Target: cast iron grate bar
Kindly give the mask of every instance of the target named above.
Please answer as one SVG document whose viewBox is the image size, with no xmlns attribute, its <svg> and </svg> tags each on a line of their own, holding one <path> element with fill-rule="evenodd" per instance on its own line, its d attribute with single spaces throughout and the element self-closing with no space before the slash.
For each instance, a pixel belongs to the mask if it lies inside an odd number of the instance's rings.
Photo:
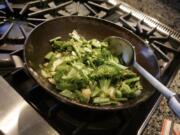
<svg viewBox="0 0 180 135">
<path fill-rule="evenodd" d="M 25 40 L 25 38 L 23 37 L 19 37 L 18 39 L 16 38 L 7 38 L 6 40 L 8 44 L 9 42 L 13 44 L 23 44 Z"/>
<path fill-rule="evenodd" d="M 131 122 L 132 118 L 128 120 L 123 126 L 124 127 L 121 127 L 116 135 L 123 135 L 123 134 L 125 131 L 125 129 L 126 131 L 128 127 Z"/>
<path fill-rule="evenodd" d="M 28 21 L 37 22 L 41 22 L 39 23 L 46 21 L 47 19 L 36 18 L 32 18 L 28 17 L 27 19 Z"/>
<path fill-rule="evenodd" d="M 57 103 L 55 104 L 49 108 L 48 112 L 47 116 L 48 114 L 48 117 L 53 118 L 58 110 L 60 109 L 60 105 L 61 104 Z"/>
<path fill-rule="evenodd" d="M 8 0 L 5 0 L 5 4 L 6 4 L 8 8 L 11 13 L 14 13 L 14 11 L 10 4 Z"/>
<path fill-rule="evenodd" d="M 6 31 L 0 38 L 0 42 L 4 42 L 5 39 L 12 28 L 14 24 L 12 22 L 9 27 Z"/>
<path fill-rule="evenodd" d="M 120 5 L 121 4 L 118 4 L 109 8 L 100 4 L 96 4 L 98 3 L 92 1 L 88 1 L 86 5 L 95 15 L 95 16 L 99 18 L 103 18 L 107 16 L 108 15 L 110 15 L 114 13 Z M 91 6 L 93 6 L 101 10 L 100 11 L 98 14 L 95 10 L 95 13 Z"/>
<path fill-rule="evenodd" d="M 97 12 L 86 3 L 83 4 L 96 16 L 97 14 Z"/>
<path fill-rule="evenodd" d="M 135 26 L 137 30 L 137 31 L 139 34 L 143 34 L 143 30 L 141 26 L 141 25 L 143 22 L 143 20 L 139 20 L 141 21 L 138 21 L 136 26 Z"/>
<path fill-rule="evenodd" d="M 12 52 L 18 50 L 22 50 L 24 47 L 21 45 L 7 44 L 4 44 L 0 45 L 0 51 L 5 52 Z"/>
<path fill-rule="evenodd" d="M 34 28 L 38 25 L 36 25 L 32 23 L 28 23 L 28 27 L 29 26 L 33 28 Z"/>
<path fill-rule="evenodd" d="M 19 26 L 20 29 L 24 37 L 23 40 L 24 43 L 24 41 L 28 36 L 23 26 Z"/>
<path fill-rule="evenodd" d="M 154 35 L 152 34 L 156 31 L 156 27 L 153 28 L 145 34 L 149 37 L 150 35 Z"/>
<path fill-rule="evenodd" d="M 180 52 L 180 49 L 175 49 L 162 43 L 157 41 L 153 41 L 153 43 L 160 47 L 162 47 L 170 51 L 176 52 L 176 53 Z"/>
<path fill-rule="evenodd" d="M 99 8 L 103 10 L 108 11 L 110 9 L 106 7 L 91 1 L 86 2 L 91 5 Z"/>
<path fill-rule="evenodd" d="M 120 19 L 124 26 L 129 29 L 133 31 L 133 32 L 137 32 L 135 31 L 137 30 L 128 23 L 121 17 L 120 18 Z"/>
<path fill-rule="evenodd" d="M 54 8 L 57 6 L 55 5 L 54 1 L 53 1 L 48 3 L 49 7 Z"/>
<path fill-rule="evenodd" d="M 0 15 L 0 19 L 3 19 L 3 22 L 6 17 L 2 16 L 1 17 Z"/>
<path fill-rule="evenodd" d="M 87 121 L 83 122 L 72 132 L 72 135 L 80 135 L 78 134 L 82 133 L 83 130 L 87 127 L 89 122 Z"/>
<path fill-rule="evenodd" d="M 168 41 L 168 40 L 170 36 L 169 35 L 164 37 L 151 36 L 149 38 L 150 41 L 155 40 L 163 42 Z"/>
<path fill-rule="evenodd" d="M 57 7 L 52 8 L 48 8 L 41 10 L 40 10 L 36 12 L 29 13 L 28 16 L 32 17 L 44 14 L 50 12 L 55 11 L 73 2 L 74 1 L 70 1 L 66 2 L 62 4 L 55 6 Z"/>
<path fill-rule="evenodd" d="M 151 43 L 150 45 L 154 48 L 153 49 L 157 51 L 165 60 L 170 61 L 170 59 L 160 48 L 155 45 L 156 44 Z"/>
<path fill-rule="evenodd" d="M 118 128 L 116 135 L 124 135 L 124 133 L 127 129 L 127 128 L 132 121 L 134 117 L 134 114 L 136 114 L 136 111 L 134 111 L 127 109 L 125 113 L 126 114 L 121 114 L 124 115 L 125 115 L 125 121 L 127 122 L 122 124 L 124 125 L 120 125 L 118 126 L 122 126 Z M 121 112 L 123 113 L 125 112 Z"/>
<path fill-rule="evenodd" d="M 22 15 L 26 12 L 27 9 L 33 6 L 37 6 L 35 5 L 42 3 L 42 0 L 37 0 L 30 2 L 26 3 L 26 4 L 22 9 L 19 14 Z M 47 0 L 43 0 L 45 1 Z"/>
<path fill-rule="evenodd" d="M 7 13 L 4 11 L 0 10 L 0 14 L 6 15 L 5 14 Z"/>
<path fill-rule="evenodd" d="M 109 8 L 100 4 L 96 4 L 98 3 L 91 1 L 86 2 L 90 5 L 95 6 L 95 7 L 105 11 L 109 14 L 111 14 L 117 10 L 121 4 L 120 3 Z"/>
</svg>

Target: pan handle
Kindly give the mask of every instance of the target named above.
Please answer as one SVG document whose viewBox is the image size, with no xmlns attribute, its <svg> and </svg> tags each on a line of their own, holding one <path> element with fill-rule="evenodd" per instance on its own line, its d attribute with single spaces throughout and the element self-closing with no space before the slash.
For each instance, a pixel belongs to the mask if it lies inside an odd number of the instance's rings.
<svg viewBox="0 0 180 135">
<path fill-rule="evenodd" d="M 149 81 L 149 84 L 150 82 L 153 87 L 154 85 L 154 89 L 155 88 L 164 96 L 165 96 L 168 101 L 169 106 L 174 112 L 178 117 L 179 119 L 180 117 L 180 99 L 177 94 L 178 93 L 173 92 L 165 86 L 155 78 L 140 65 L 136 62 L 135 61 L 133 65 L 139 72 L 140 74 L 141 72 L 141 76 L 142 74 L 144 78 Z"/>
<path fill-rule="evenodd" d="M 24 65 L 20 57 L 16 55 L 12 55 L 5 53 L 1 54 L 0 55 L 0 67 L 11 67 L 20 68 L 24 67 Z"/>
</svg>

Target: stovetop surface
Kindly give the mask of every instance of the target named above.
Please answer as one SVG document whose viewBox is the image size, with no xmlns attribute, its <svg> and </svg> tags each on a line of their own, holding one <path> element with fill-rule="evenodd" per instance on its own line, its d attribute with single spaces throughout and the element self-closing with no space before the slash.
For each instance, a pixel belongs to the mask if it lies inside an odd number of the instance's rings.
<svg viewBox="0 0 180 135">
<path fill-rule="evenodd" d="M 33 108 L 10 86 L 2 77 L 1 75 L 0 78 L 0 93 L 1 91 L 0 98 L 0 105 L 1 109 L 0 118 L 0 134 L 3 135 L 24 135 L 22 134 L 30 135 L 34 134 L 43 135 L 58 135 L 59 133 L 52 128 Z M 28 121 L 28 125 L 27 123 Z"/>
<path fill-rule="evenodd" d="M 127 7 L 123 5 L 124 3 L 117 4 L 116 1 L 92 0 L 88 1 L 82 0 L 54 0 L 56 1 L 48 0 L 39 0 L 31 1 L 19 0 L 13 3 L 15 1 L 6 1 L 0 3 L 0 57 L 2 58 L 3 64 L 0 68 L 0 72 L 16 91 L 38 111 L 42 116 L 49 123 L 60 133 L 65 135 L 74 134 L 72 135 L 89 134 L 103 134 L 112 135 L 132 134 L 141 133 L 143 129 L 142 128 L 146 122 L 149 112 L 151 112 L 160 95 L 157 91 L 149 100 L 138 106 L 132 109 L 111 113 L 105 112 L 91 112 L 67 106 L 59 102 L 54 98 L 43 90 L 31 77 L 27 72 L 25 68 L 15 68 L 18 66 L 6 62 L 5 58 L 10 54 L 11 56 L 16 55 L 20 57 L 19 62 L 23 66 L 23 59 L 22 55 L 23 49 L 23 44 L 29 33 L 32 30 L 39 24 L 45 21 L 56 17 L 74 15 L 87 16 L 91 16 L 108 20 L 113 22 L 120 26 L 128 29 L 142 38 L 153 50 L 157 57 L 161 73 L 161 81 L 165 84 L 169 82 L 173 76 L 172 74 L 175 72 L 178 61 L 180 48 L 178 38 L 178 33 L 172 34 L 172 35 L 160 30 L 160 27 L 152 25 L 148 25 L 151 23 L 147 23 L 147 19 L 141 19 L 135 15 L 136 12 L 127 12 Z"/>
</svg>

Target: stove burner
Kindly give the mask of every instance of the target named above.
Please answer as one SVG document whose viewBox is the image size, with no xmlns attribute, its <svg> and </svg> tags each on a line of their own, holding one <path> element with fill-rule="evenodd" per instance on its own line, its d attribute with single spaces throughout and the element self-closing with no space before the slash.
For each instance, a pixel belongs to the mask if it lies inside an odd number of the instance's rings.
<svg viewBox="0 0 180 135">
<path fill-rule="evenodd" d="M 10 52 L 21 49 L 23 48 L 22 44 L 23 44 L 29 32 L 38 24 L 49 19 L 60 16 L 76 15 L 85 16 L 95 16 L 99 18 L 102 18 L 113 13 L 118 6 L 113 6 L 102 1 L 82 1 L 84 0 L 77 1 L 79 0 L 71 1 L 73 0 L 67 1 L 63 1 L 65 0 L 59 1 L 46 0 L 42 1 L 41 0 L 31 1 L 24 1 L 20 0 L 15 2 L 11 1 L 5 0 L 5 2 L 1 2 L 0 5 L 0 42 L 1 44 L 0 49 L 1 51 Z"/>
<path fill-rule="evenodd" d="M 79 112 L 72 110 L 64 109 L 58 112 L 57 113 L 57 117 L 59 121 L 63 121 L 63 123 L 67 125 L 71 125 L 71 127 L 69 127 L 74 129 L 73 134 L 74 135 L 78 134 L 80 131 L 85 130 L 86 130 L 87 134 L 89 132 L 93 132 L 97 134 L 97 133 L 101 134 L 100 133 L 112 132 L 116 130 L 122 126 L 123 126 L 123 121 L 122 116 L 119 112 L 119 114 L 107 113 L 89 112 L 77 111 Z"/>
<path fill-rule="evenodd" d="M 163 69 L 167 69 L 165 67 L 171 64 L 172 60 L 173 58 L 174 60 L 174 54 L 172 53 L 176 53 L 180 52 L 180 47 L 178 46 L 173 46 L 173 42 L 169 35 L 164 35 L 157 32 L 157 28 L 156 27 L 152 28 L 150 28 L 145 24 L 143 20 L 140 20 L 136 22 L 135 22 L 131 19 L 133 18 L 131 12 L 129 13 L 124 15 L 119 18 L 123 25 L 125 27 L 129 29 L 133 32 L 135 33 L 144 39 L 154 51 L 155 53 L 158 57 L 159 63 L 161 70 L 162 74 L 164 72 Z"/>
<path fill-rule="evenodd" d="M 1 6 L 2 5 L 4 5 L 4 3 L 0 3 L 0 38 L 0 44 L 1 42 L 0 50 L 6 52 L 10 52 L 22 49 L 23 48 L 23 44 L 29 32 L 34 28 L 29 21 L 28 23 L 24 16 L 19 15 L 10 5 L 8 1 L 6 0 L 5 2 L 6 6 L 5 7 Z"/>
<path fill-rule="evenodd" d="M 58 16 L 67 16 L 71 15 L 88 16 L 94 16 L 99 18 L 103 18 L 110 14 L 112 14 L 118 7 L 118 5 L 114 6 L 111 5 L 102 1 L 98 1 L 94 0 L 91 1 L 79 0 L 80 1 L 76 0 L 64 1 L 62 0 L 61 2 L 57 1 L 53 1 L 49 0 L 50 1 L 45 0 L 44 2 L 40 1 L 28 2 L 20 12 L 21 16 L 22 15 L 28 12 L 28 18 L 30 18 L 32 20 L 36 20 L 36 18 L 46 19 L 51 19 Z"/>
</svg>

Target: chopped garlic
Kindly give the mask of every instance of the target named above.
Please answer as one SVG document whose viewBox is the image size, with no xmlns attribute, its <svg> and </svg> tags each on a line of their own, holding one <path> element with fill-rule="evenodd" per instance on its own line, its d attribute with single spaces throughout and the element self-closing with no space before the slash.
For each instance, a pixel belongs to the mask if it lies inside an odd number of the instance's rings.
<svg viewBox="0 0 180 135">
<path fill-rule="evenodd" d="M 56 59 L 58 60 L 54 61 L 52 66 L 51 71 L 55 71 L 56 67 L 62 63 L 62 60 L 60 59 Z"/>
<path fill-rule="evenodd" d="M 55 84 L 55 80 L 53 78 L 49 78 L 48 80 L 50 83 Z"/>
<path fill-rule="evenodd" d="M 109 90 L 110 90 L 109 95 L 113 100 L 115 97 L 115 88 L 114 87 L 110 87 Z"/>
<path fill-rule="evenodd" d="M 82 89 L 82 95 L 88 99 L 90 99 L 91 94 L 91 90 L 88 88 L 84 89 Z"/>
</svg>

